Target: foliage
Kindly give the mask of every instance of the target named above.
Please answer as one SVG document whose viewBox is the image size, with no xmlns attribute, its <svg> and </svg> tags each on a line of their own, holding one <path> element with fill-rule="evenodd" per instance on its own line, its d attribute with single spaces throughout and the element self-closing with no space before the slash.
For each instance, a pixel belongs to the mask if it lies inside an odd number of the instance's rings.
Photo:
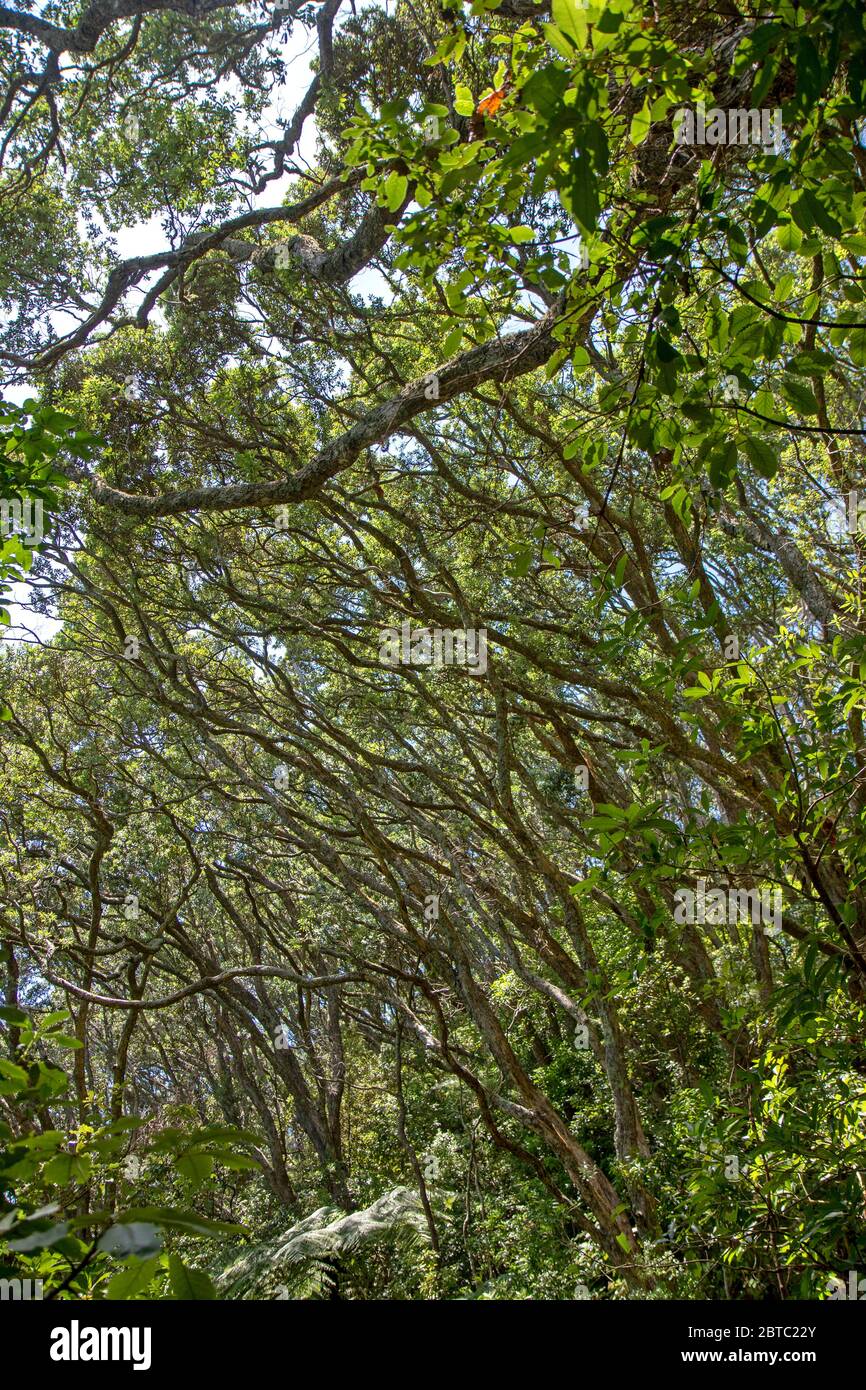
<svg viewBox="0 0 866 1390">
<path fill-rule="evenodd" d="M 163 5 L 128 16 L 60 0 L 47 20 L 7 9 L 0 16 L 0 70 L 6 89 L 1 262 L 4 391 L 0 492 L 45 503 L 42 543 L 6 539 L 0 573 L 32 607 L 34 635 L 0 652 L 0 896 L 4 1264 L 59 1297 L 646 1298 L 822 1298 L 865 1263 L 866 653 L 862 589 L 866 332 L 866 20 L 857 0 L 712 6 L 670 0 L 399 0 L 398 5 Z"/>
<path fill-rule="evenodd" d="M 143 1121 L 127 1115 L 96 1126 L 80 1125 L 66 1132 L 44 1127 L 50 1104 L 61 1104 L 69 1082 L 63 1070 L 44 1056 L 52 1049 L 80 1049 L 82 1042 L 61 1032 L 69 1011 L 52 1011 L 37 1020 L 21 1010 L 4 1006 L 0 1015 L 7 1025 L 12 1057 L 0 1057 L 0 1092 L 15 1125 L 0 1120 L 0 1279 L 41 1281 L 44 1296 L 71 1299 L 128 1299 L 165 1289 L 167 1269 L 173 1297 L 215 1297 L 208 1274 L 188 1268 L 179 1253 L 162 1254 L 163 1232 L 217 1239 L 237 1234 L 243 1228 L 181 1209 L 117 1206 L 118 1190 L 124 1188 L 128 1199 L 138 1186 L 134 1175 L 142 1160 L 135 1159 L 131 1175 L 124 1152 Z M 244 1156 L 226 1149 L 227 1143 L 244 1137 L 227 1128 L 210 1127 L 189 1135 L 163 1129 L 144 1150 L 144 1155 L 169 1155 L 177 1171 L 189 1178 L 192 1155 L 207 1155 L 210 1165 L 218 1161 L 235 1168 L 244 1165 Z M 202 1181 L 199 1169 L 191 1176 L 195 1187 Z M 214 1154 L 213 1140 L 221 1146 Z"/>
<path fill-rule="evenodd" d="M 417 1193 L 405 1188 L 395 1188 L 364 1209 L 347 1215 L 332 1207 L 323 1207 L 279 1236 L 255 1247 L 224 1271 L 217 1282 L 220 1290 L 227 1298 L 250 1297 L 309 1297 L 312 1290 L 333 1296 L 339 1279 L 342 1297 L 346 1296 L 346 1265 L 364 1244 L 402 1233 L 426 1240 L 429 1235 Z"/>
</svg>

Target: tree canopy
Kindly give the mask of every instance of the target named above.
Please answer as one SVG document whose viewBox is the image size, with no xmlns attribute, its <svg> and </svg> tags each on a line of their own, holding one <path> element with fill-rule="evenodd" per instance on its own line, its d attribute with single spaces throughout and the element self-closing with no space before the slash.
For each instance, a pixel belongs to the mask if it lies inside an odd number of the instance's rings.
<svg viewBox="0 0 866 1390">
<path fill-rule="evenodd" d="M 3 375 L 0 695 L 0 1278 L 38 1277 L 57 1298 L 830 1298 L 866 1260 L 866 733 L 866 635 L 861 578 L 866 490 L 866 15 L 859 0 L 693 3 L 670 0 L 336 0 L 275 6 L 226 0 L 26 0 L 0 8 L 0 291 Z"/>
</svg>

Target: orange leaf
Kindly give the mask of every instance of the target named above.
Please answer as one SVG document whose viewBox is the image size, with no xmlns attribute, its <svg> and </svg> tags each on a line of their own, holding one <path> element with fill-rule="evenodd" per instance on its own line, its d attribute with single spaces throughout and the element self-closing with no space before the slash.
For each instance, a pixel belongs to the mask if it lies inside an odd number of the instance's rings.
<svg viewBox="0 0 866 1390">
<path fill-rule="evenodd" d="M 480 101 L 476 109 L 477 113 L 487 116 L 491 116 L 495 115 L 506 94 L 506 88 L 502 87 Z"/>
</svg>

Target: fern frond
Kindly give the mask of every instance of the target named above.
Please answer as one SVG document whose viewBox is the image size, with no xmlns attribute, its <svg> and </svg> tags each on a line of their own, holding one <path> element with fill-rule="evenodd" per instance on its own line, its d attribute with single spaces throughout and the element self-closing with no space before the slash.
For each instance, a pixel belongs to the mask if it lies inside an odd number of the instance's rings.
<svg viewBox="0 0 866 1390">
<path fill-rule="evenodd" d="M 300 1298 L 316 1296 L 311 1290 L 318 1287 L 318 1296 L 327 1296 L 329 1261 L 353 1255 L 364 1244 L 399 1233 L 409 1234 L 416 1242 L 430 1239 L 418 1193 L 406 1187 L 398 1187 L 386 1193 L 365 1209 L 347 1214 L 334 1207 L 322 1207 L 284 1233 L 247 1251 L 216 1279 L 221 1297 L 230 1299 L 279 1297 Z"/>
</svg>

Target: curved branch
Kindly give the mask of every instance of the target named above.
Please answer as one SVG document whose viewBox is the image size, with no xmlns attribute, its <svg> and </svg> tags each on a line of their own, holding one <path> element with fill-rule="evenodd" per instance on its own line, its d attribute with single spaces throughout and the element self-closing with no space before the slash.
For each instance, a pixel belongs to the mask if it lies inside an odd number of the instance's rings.
<svg viewBox="0 0 866 1390">
<path fill-rule="evenodd" d="M 97 994 L 82 988 L 65 979 L 46 974 L 45 978 L 51 983 L 88 1002 L 106 1007 L 133 1010 L 159 1009 L 169 1007 L 196 993 L 215 988 L 234 979 L 244 977 L 284 979 L 306 988 L 313 989 L 325 988 L 344 983 L 367 983 L 367 976 L 357 974 L 343 974 L 310 978 L 280 967 L 255 966 L 228 970 L 213 976 L 206 977 L 170 995 L 151 1000 L 131 999 Z"/>
<path fill-rule="evenodd" d="M 178 272 L 210 252 L 228 243 L 230 251 L 237 259 L 251 259 L 256 251 L 254 244 L 240 241 L 232 242 L 232 233 L 250 227 L 259 227 L 281 222 L 296 223 L 338 193 L 356 185 L 364 177 L 362 170 L 329 181 L 298 202 L 289 206 L 251 210 L 227 220 L 219 227 L 209 231 L 192 233 L 178 249 L 129 258 L 119 263 L 111 270 L 101 302 L 77 328 L 53 343 L 35 358 L 0 352 L 0 358 L 16 365 L 44 368 L 54 365 L 65 354 L 85 344 L 95 329 L 107 321 L 127 291 L 149 273 L 165 267 L 167 272 L 148 293 L 135 319 L 130 322 L 143 327 L 156 300 L 174 280 Z M 357 232 L 333 252 L 321 254 L 326 258 L 333 257 L 335 269 L 340 255 L 346 255 L 348 265 L 354 264 L 352 248 L 357 238 L 367 236 L 371 245 L 376 241 L 371 229 L 363 222 Z M 261 263 L 274 265 L 275 249 L 269 260 L 267 251 L 261 256 Z"/>
<path fill-rule="evenodd" d="M 90 478 L 81 470 L 67 468 L 67 475 L 79 482 L 89 482 L 96 502 L 135 517 L 156 517 L 200 511 L 224 511 L 305 501 L 316 494 L 329 479 L 348 468 L 365 448 L 382 441 L 420 415 L 487 381 L 506 382 L 544 365 L 558 345 L 553 332 L 561 321 L 559 304 L 532 327 L 470 349 L 422 377 L 409 382 L 398 395 L 370 410 L 364 417 L 320 451 L 305 467 L 287 478 L 265 483 L 245 483 L 188 489 L 155 497 L 126 493 L 97 478 Z M 432 400 L 427 393 L 435 377 L 439 394 Z"/>
<path fill-rule="evenodd" d="M 105 31 L 113 24 L 123 19 L 138 18 L 150 13 L 170 11 L 184 15 L 194 20 L 221 9 L 234 9 L 245 0 L 93 0 L 85 8 L 76 26 L 70 29 L 53 24 L 37 16 L 19 12 L 0 5 L 0 28 L 8 28 L 38 39 L 56 54 L 65 52 L 82 53 L 92 52 Z M 261 30 L 264 35 L 273 25 L 262 25 Z M 299 2 L 291 13 L 302 7 Z"/>
</svg>

